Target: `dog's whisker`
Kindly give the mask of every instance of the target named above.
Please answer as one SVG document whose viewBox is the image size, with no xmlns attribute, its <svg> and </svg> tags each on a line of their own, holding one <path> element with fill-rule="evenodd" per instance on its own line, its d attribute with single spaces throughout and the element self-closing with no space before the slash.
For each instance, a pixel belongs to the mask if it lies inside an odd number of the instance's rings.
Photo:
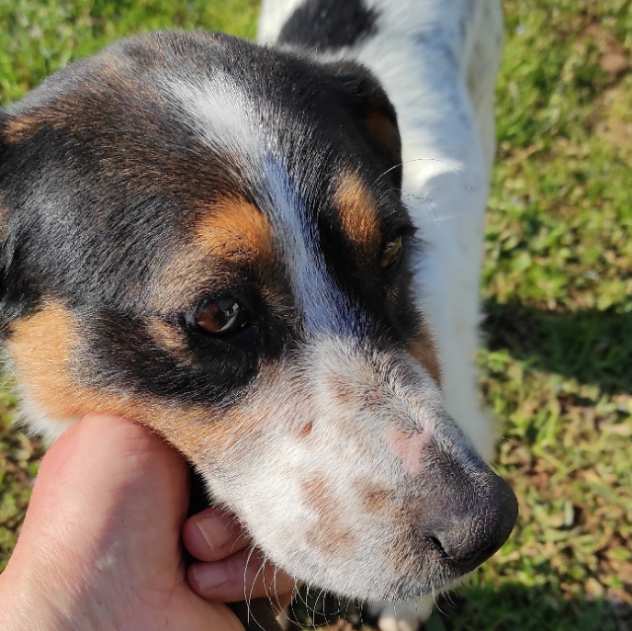
<svg viewBox="0 0 632 631">
<path fill-rule="evenodd" d="M 328 613 L 326 609 L 326 601 L 323 597 L 322 605 L 322 610 L 320 614 L 324 618 L 327 625 L 329 624 Z M 314 607 L 316 613 L 317 611 L 318 603 L 319 599 L 326 594 L 326 589 L 322 589 L 316 600 Z"/>
<path fill-rule="evenodd" d="M 267 559 L 263 559 L 261 564 L 254 577 L 253 578 L 251 587 L 248 599 L 249 604 L 253 603 L 252 602 L 252 598 L 254 590 L 255 590 L 257 581 L 260 575 L 264 574 L 264 588 L 267 596 L 267 590 L 265 584 L 265 568 L 267 563 Z M 257 620 L 256 622 L 253 615 L 253 619 L 257 624 Z"/>
<path fill-rule="evenodd" d="M 247 590 L 247 573 L 250 562 L 253 555 L 256 549 L 254 542 L 250 548 L 249 554 L 248 554 L 244 568 L 243 575 L 243 591 L 244 601 L 247 607 L 247 622 L 250 622 L 251 610 L 250 601 L 248 597 Z"/>
<path fill-rule="evenodd" d="M 407 165 L 415 162 L 424 161 L 439 162 L 443 160 L 440 158 L 431 158 L 428 157 L 424 158 L 417 158 L 408 160 L 404 162 L 399 163 L 390 167 L 383 172 L 374 180 L 374 184 L 379 183 L 382 179 L 395 170 L 402 168 Z"/>
<path fill-rule="evenodd" d="M 230 549 L 230 555 L 234 554 L 237 550 L 241 549 L 241 544 L 245 542 L 250 541 L 250 537 L 247 533 L 242 531 L 235 539 Z"/>
<path fill-rule="evenodd" d="M 273 580 L 273 584 L 272 588 L 273 592 L 273 596 L 275 597 L 275 602 L 278 612 L 282 609 L 281 599 L 278 590 L 278 586 L 277 579 L 280 569 L 276 564 L 274 567 Z"/>
</svg>

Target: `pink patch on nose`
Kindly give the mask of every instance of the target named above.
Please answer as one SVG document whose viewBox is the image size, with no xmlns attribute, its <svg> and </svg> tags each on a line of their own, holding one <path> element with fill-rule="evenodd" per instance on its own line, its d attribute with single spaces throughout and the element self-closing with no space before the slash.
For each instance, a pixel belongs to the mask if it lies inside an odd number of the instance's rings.
<svg viewBox="0 0 632 631">
<path fill-rule="evenodd" d="M 417 475 L 421 473 L 423 460 L 422 455 L 425 447 L 429 444 L 431 437 L 430 432 L 419 432 L 407 433 L 393 428 L 389 428 L 386 433 L 386 441 L 389 448 L 401 461 L 404 469 L 407 473 L 413 476 Z"/>
</svg>

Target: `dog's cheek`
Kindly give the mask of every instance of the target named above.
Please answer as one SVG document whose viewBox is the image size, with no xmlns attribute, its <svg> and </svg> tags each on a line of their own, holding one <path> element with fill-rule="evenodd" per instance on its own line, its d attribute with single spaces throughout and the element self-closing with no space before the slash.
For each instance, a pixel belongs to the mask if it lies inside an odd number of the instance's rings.
<svg viewBox="0 0 632 631">
<path fill-rule="evenodd" d="M 156 431 L 196 464 L 205 462 L 210 452 L 219 458 L 235 441 L 236 428 L 217 413 L 217 419 L 213 419 L 213 410 L 192 406 L 187 408 L 168 406 L 150 397 L 144 398 L 119 391 L 109 391 L 91 386 L 83 377 L 80 361 L 75 352 L 81 347 L 80 327 L 71 311 L 59 302 L 47 302 L 37 313 L 14 323 L 7 347 L 25 409 L 34 409 L 46 414 L 46 419 L 26 419 L 33 427 L 41 430 L 44 424 L 67 423 L 77 420 L 89 413 L 111 414 L 137 421 Z M 50 428 L 50 435 L 59 434 Z"/>
</svg>

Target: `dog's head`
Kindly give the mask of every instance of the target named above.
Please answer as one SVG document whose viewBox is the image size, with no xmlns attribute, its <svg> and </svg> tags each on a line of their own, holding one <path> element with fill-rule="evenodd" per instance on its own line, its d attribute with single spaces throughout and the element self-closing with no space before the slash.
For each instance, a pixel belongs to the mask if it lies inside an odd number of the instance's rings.
<svg viewBox="0 0 632 631">
<path fill-rule="evenodd" d="M 182 451 L 204 476 L 213 495 L 239 515 L 265 553 L 294 575 L 350 596 L 399 599 L 440 588 L 489 557 L 508 536 L 516 516 L 515 498 L 507 486 L 483 463 L 442 407 L 439 369 L 432 342 L 411 294 L 411 267 L 417 255 L 413 227 L 400 198 L 400 144 L 394 109 L 374 79 L 363 69 L 348 63 L 321 65 L 225 36 L 161 34 L 128 41 L 56 75 L 0 117 L 0 325 L 27 409 L 51 419 L 70 420 L 97 410 L 142 420 Z"/>
</svg>

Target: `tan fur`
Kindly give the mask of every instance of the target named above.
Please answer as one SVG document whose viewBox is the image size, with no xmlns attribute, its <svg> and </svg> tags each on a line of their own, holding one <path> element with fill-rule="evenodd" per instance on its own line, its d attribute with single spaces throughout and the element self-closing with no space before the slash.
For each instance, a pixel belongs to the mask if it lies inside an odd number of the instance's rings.
<svg viewBox="0 0 632 631">
<path fill-rule="evenodd" d="M 307 539 L 324 554 L 329 557 L 339 554 L 341 549 L 348 549 L 356 545 L 356 540 L 350 529 L 344 527 L 341 521 L 344 514 L 344 504 L 336 498 L 329 486 L 328 477 L 315 475 L 303 481 L 302 487 L 307 505 L 318 515 L 318 522 L 307 531 Z"/>
<path fill-rule="evenodd" d="M 376 202 L 373 196 L 359 176 L 353 173 L 347 173 L 342 176 L 335 194 L 335 203 L 337 207 L 342 229 L 344 233 L 363 258 L 368 256 L 374 259 L 378 254 L 381 242 L 380 222 Z"/>
<path fill-rule="evenodd" d="M 392 512 L 393 506 L 393 492 L 369 481 L 357 481 L 354 486 L 358 493 L 365 511 L 371 514 L 388 514 Z"/>
<path fill-rule="evenodd" d="M 0 242 L 6 240 L 8 233 L 9 210 L 3 203 L 3 198 L 0 192 Z"/>
<path fill-rule="evenodd" d="M 271 261 L 273 257 L 273 247 L 271 226 L 263 213 L 249 202 L 240 198 L 225 198 L 213 204 L 209 211 L 202 216 L 195 227 L 195 233 L 196 243 L 200 249 L 215 257 L 237 262 Z"/>
<path fill-rule="evenodd" d="M 35 135 L 45 121 L 45 118 L 36 113 L 14 117 L 9 119 L 5 127 L 3 135 L 5 141 L 10 144 L 16 144 L 24 141 Z"/>
<path fill-rule="evenodd" d="M 297 434 L 298 438 L 303 439 L 307 438 L 312 433 L 313 429 L 313 423 L 314 422 L 310 421 L 305 423 L 298 428 Z"/>
<path fill-rule="evenodd" d="M 182 331 L 178 328 L 168 324 L 159 318 L 152 318 L 147 325 L 147 330 L 149 334 L 159 346 L 167 351 L 181 362 L 190 363 L 190 358 L 186 338 Z"/>
</svg>

